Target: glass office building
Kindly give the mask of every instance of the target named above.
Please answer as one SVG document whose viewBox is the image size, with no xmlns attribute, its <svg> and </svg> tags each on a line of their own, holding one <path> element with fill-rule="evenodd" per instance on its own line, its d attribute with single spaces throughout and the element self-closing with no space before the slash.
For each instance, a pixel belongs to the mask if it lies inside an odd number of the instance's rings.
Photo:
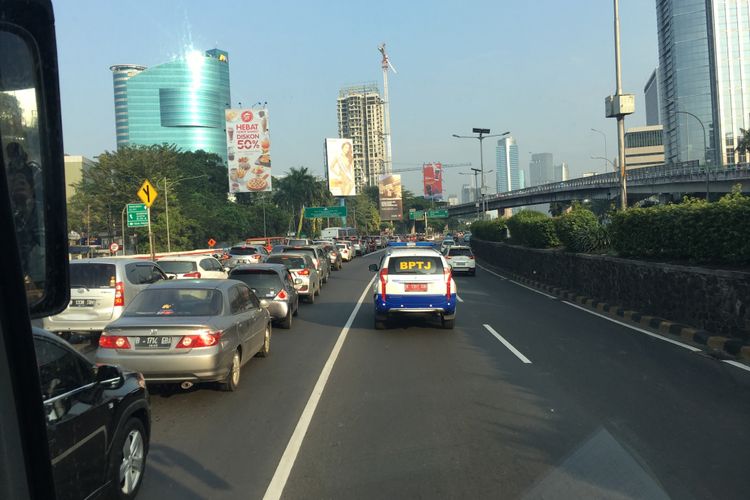
<svg viewBox="0 0 750 500">
<path fill-rule="evenodd" d="M 661 116 L 664 127 L 665 162 L 670 163 L 693 162 L 703 163 L 705 158 L 713 164 L 726 165 L 749 160 L 744 153 L 738 156 L 734 151 L 740 128 L 750 128 L 750 87 L 747 80 L 750 76 L 750 3 L 739 0 L 656 0 L 659 49 L 659 76 Z"/>
<path fill-rule="evenodd" d="M 517 143 L 511 135 L 497 141 L 496 155 L 497 193 L 520 189 L 521 185 L 521 176 L 519 166 L 519 155 Z"/>
<path fill-rule="evenodd" d="M 133 145 L 174 144 L 181 149 L 188 151 L 202 150 L 217 154 L 226 162 L 226 137 L 224 111 L 231 103 L 227 52 L 217 49 L 213 49 L 205 52 L 193 51 L 180 58 L 149 68 L 137 65 L 116 65 L 111 67 L 114 83 L 117 146 Z"/>
</svg>

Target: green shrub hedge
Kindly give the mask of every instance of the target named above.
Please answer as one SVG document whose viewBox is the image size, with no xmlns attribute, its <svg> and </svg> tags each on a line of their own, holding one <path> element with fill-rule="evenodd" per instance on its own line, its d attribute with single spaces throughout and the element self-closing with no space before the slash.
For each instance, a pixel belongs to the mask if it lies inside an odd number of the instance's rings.
<svg viewBox="0 0 750 500">
<path fill-rule="evenodd" d="M 530 210 L 522 210 L 507 220 L 507 224 L 513 242 L 532 247 L 539 248 L 546 248 L 558 246 L 560 242 L 557 236 L 553 219 L 543 213 Z"/>
<path fill-rule="evenodd" d="M 473 237 L 476 237 L 482 240 L 500 242 L 506 240 L 507 231 L 506 220 L 503 218 L 499 218 L 487 221 L 476 221 L 472 223 L 470 228 Z"/>
<path fill-rule="evenodd" d="M 664 205 L 645 208 L 635 208 L 613 214 L 611 226 L 612 247 L 622 256 L 679 259 L 684 259 L 705 263 L 750 263 L 750 198 L 737 193 L 724 196 L 719 202 L 709 203 L 699 200 L 687 200 L 683 204 Z"/>
<path fill-rule="evenodd" d="M 595 251 L 608 246 L 609 241 L 607 229 L 600 224 L 595 214 L 586 208 L 576 207 L 571 211 L 558 217 L 554 218 L 557 235 L 567 250 L 574 252 L 588 252 Z"/>
</svg>

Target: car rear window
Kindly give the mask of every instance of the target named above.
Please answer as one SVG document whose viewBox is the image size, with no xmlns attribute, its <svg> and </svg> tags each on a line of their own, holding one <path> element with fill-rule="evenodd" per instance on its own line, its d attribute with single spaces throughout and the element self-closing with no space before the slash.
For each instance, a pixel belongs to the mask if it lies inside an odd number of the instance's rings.
<svg viewBox="0 0 750 500">
<path fill-rule="evenodd" d="M 70 265 L 70 280 L 71 288 L 115 288 L 116 282 L 116 266 L 113 264 L 97 263 L 85 263 L 81 264 L 74 264 Z"/>
<path fill-rule="evenodd" d="M 316 253 L 314 249 L 310 248 L 299 248 L 287 247 L 282 251 L 285 253 L 305 253 L 310 255 L 314 258 L 316 257 Z"/>
<path fill-rule="evenodd" d="M 230 278 L 244 282 L 249 287 L 255 291 L 256 295 L 261 296 L 275 295 L 282 287 L 282 282 L 277 272 L 268 270 L 244 270 L 230 274 Z"/>
<path fill-rule="evenodd" d="M 268 258 L 266 262 L 271 263 L 283 264 L 289 269 L 305 269 L 307 266 L 304 258 L 291 256 L 279 255 L 275 255 Z"/>
<path fill-rule="evenodd" d="M 223 303 L 222 295 L 220 291 L 213 289 L 183 288 L 162 288 L 158 289 L 148 288 L 136 296 L 124 312 L 123 316 L 137 317 L 148 316 L 215 316 L 221 314 Z"/>
<path fill-rule="evenodd" d="M 471 256 L 473 255 L 471 249 L 467 248 L 451 248 L 448 253 L 449 256 Z"/>
<path fill-rule="evenodd" d="M 393 256 L 389 259 L 388 270 L 389 274 L 417 274 L 424 275 L 443 274 L 442 260 L 438 257 L 428 256 Z"/>
<path fill-rule="evenodd" d="M 251 247 L 232 247 L 229 252 L 230 255 L 253 255 L 259 252 L 258 251 L 257 248 Z"/>
<path fill-rule="evenodd" d="M 181 274 L 190 273 L 196 271 L 197 267 L 196 263 L 192 261 L 164 260 L 159 260 L 158 263 L 161 268 L 165 273 L 174 274 Z"/>
</svg>

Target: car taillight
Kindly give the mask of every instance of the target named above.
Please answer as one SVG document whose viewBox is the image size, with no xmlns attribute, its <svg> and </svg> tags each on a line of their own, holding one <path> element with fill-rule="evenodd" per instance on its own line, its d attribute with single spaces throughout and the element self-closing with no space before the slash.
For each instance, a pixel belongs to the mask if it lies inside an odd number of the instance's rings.
<svg viewBox="0 0 750 500">
<path fill-rule="evenodd" d="M 221 332 L 205 332 L 195 335 L 186 335 L 181 338 L 175 348 L 190 348 L 209 347 L 219 343 L 221 336 Z"/>
<path fill-rule="evenodd" d="M 310 270 L 308 269 L 303 269 L 299 271 L 297 271 L 297 275 L 308 276 L 310 275 Z"/>
<path fill-rule="evenodd" d="M 195 272 L 187 273 L 182 276 L 185 278 L 201 278 L 201 273 L 197 271 Z"/>
<path fill-rule="evenodd" d="M 124 282 L 116 282 L 115 287 L 114 306 L 124 306 Z"/>
<path fill-rule="evenodd" d="M 379 277 L 381 285 L 381 292 L 382 300 L 385 301 L 386 299 L 386 288 L 388 271 L 387 268 L 384 268 L 380 270 Z"/>
<path fill-rule="evenodd" d="M 99 347 L 104 348 L 124 349 L 128 349 L 131 347 L 127 337 L 121 336 L 113 336 L 102 334 L 99 338 Z"/>
<path fill-rule="evenodd" d="M 275 300 L 286 300 L 288 297 L 288 295 L 285 290 L 282 289 L 276 296 L 274 299 Z"/>
<path fill-rule="evenodd" d="M 468 256 L 469 259 L 473 260 L 476 258 L 472 255 Z"/>
<path fill-rule="evenodd" d="M 446 282 L 446 299 L 450 301 L 451 295 L 451 283 L 452 275 L 450 269 L 446 269 L 445 271 L 444 269 L 444 274 Z"/>
</svg>

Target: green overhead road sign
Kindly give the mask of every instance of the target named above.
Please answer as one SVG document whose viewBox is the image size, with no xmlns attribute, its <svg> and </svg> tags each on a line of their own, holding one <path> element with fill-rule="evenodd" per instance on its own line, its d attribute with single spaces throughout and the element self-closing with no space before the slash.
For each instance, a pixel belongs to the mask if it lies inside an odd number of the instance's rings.
<svg viewBox="0 0 750 500">
<path fill-rule="evenodd" d="M 148 213 L 146 205 L 143 203 L 127 204 L 127 227 L 144 227 L 148 226 Z"/>
<path fill-rule="evenodd" d="M 449 217 L 448 210 L 446 209 L 436 209 L 432 210 L 428 210 L 426 214 L 428 219 L 447 218 Z M 419 210 L 410 210 L 409 215 L 409 220 L 423 220 L 425 217 L 425 211 Z"/>
<path fill-rule="evenodd" d="M 344 206 L 334 206 L 330 207 L 309 207 L 305 208 L 304 213 L 304 218 L 322 218 L 345 217 L 347 216 L 347 208 Z"/>
</svg>

